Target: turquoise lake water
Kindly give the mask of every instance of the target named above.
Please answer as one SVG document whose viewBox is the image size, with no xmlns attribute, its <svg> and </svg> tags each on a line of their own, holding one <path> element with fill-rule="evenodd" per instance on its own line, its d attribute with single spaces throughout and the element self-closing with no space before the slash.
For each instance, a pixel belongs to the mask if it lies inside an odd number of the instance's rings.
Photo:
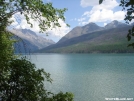
<svg viewBox="0 0 134 101">
<path fill-rule="evenodd" d="M 37 55 L 31 55 L 31 60 L 34 64 L 35 63 L 38 68 L 44 68 L 46 72 L 50 73 L 53 80 L 52 84 L 46 84 L 47 88 L 51 91 L 56 93 L 57 92 L 61 91 L 66 92 L 70 92 L 74 93 L 75 97 L 74 98 L 75 101 L 106 101 L 106 99 L 104 98 L 134 98 L 134 54 L 39 54 Z M 130 101 L 134 100 L 134 99 L 133 99 Z"/>
</svg>

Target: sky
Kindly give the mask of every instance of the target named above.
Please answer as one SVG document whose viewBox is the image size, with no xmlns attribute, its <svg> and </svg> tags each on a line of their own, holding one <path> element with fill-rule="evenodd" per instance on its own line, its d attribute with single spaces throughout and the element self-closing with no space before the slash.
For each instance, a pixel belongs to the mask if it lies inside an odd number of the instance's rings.
<svg viewBox="0 0 134 101">
<path fill-rule="evenodd" d="M 124 19 L 126 11 L 122 11 L 122 7 L 119 7 L 120 1 L 121 0 L 104 0 L 104 1 L 100 6 L 99 4 L 99 0 L 42 0 L 45 2 L 43 3 L 51 2 L 53 5 L 53 7 L 63 9 L 61 8 L 66 8 L 68 9 L 65 13 L 64 15 L 66 19 L 65 22 L 61 20 L 59 20 L 59 23 L 62 25 L 60 26 L 62 27 L 51 30 L 49 29 L 45 32 L 49 34 L 48 35 L 47 37 L 45 33 L 39 33 L 39 27 L 37 26 L 37 22 L 31 20 L 33 23 L 33 28 L 29 28 L 31 27 L 27 24 L 25 19 L 23 15 L 21 15 L 18 13 L 14 15 L 11 19 L 16 21 L 12 23 L 12 26 L 15 28 L 21 28 L 26 29 L 24 28 L 30 29 L 37 33 L 37 34 L 46 38 L 51 39 L 56 42 L 60 39 L 75 27 L 78 26 L 83 26 L 91 22 L 93 22 L 100 26 L 104 26 L 108 23 L 109 23 L 114 20 L 117 20 L 121 22 L 125 22 Z M 67 28 L 66 23 L 70 25 L 70 27 L 68 27 Z"/>
</svg>

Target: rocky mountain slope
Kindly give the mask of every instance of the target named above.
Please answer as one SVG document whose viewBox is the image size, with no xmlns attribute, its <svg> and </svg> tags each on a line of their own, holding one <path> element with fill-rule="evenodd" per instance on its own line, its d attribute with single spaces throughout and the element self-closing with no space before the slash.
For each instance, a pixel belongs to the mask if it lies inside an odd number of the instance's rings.
<svg viewBox="0 0 134 101">
<path fill-rule="evenodd" d="M 107 24 L 104 28 L 105 29 L 118 28 L 129 26 L 124 23 L 120 22 L 119 22 L 116 20 L 112 21 L 112 22 Z"/>
<path fill-rule="evenodd" d="M 86 25 L 81 27 L 82 26 L 78 26 L 73 29 L 62 38 L 60 39 L 58 43 L 63 42 L 69 39 L 83 35 L 88 33 L 100 30 L 102 30 L 102 27 L 99 26 L 94 23 L 90 23 Z"/>
<path fill-rule="evenodd" d="M 36 33 L 28 29 L 12 29 L 14 30 L 10 30 L 15 36 L 13 37 L 19 41 L 19 42 L 15 44 L 16 52 L 20 52 L 18 51 L 23 52 L 32 52 L 46 47 L 47 46 L 54 44 L 55 43 L 51 40 L 46 39 L 40 36 L 36 35 Z"/>
<path fill-rule="evenodd" d="M 92 53 L 96 52 L 103 53 L 115 53 L 133 52 L 134 49 L 130 48 L 127 47 L 128 43 L 129 44 L 126 37 L 129 29 L 132 27 L 130 26 L 125 24 L 117 21 L 114 21 L 108 24 L 104 27 L 94 27 L 95 24 L 92 24 L 94 25 L 90 27 L 90 24 L 78 28 L 78 27 L 75 28 L 71 31 L 65 36 L 57 43 L 53 45 L 51 45 L 37 52 L 53 52 L 70 53 Z M 68 36 L 72 34 L 69 33 L 74 33 L 76 34 L 72 37 L 65 40 L 62 39 L 65 39 L 67 35 Z M 82 30 L 83 34 L 81 36 L 79 32 Z M 87 28 L 84 27 L 86 26 Z"/>
</svg>

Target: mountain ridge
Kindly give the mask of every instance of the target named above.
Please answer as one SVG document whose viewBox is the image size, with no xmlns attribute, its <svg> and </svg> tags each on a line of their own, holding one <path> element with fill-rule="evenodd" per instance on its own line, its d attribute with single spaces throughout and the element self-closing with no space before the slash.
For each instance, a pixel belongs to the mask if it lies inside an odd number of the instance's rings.
<svg viewBox="0 0 134 101">
<path fill-rule="evenodd" d="M 113 21 L 109 23 L 105 26 L 103 27 L 106 29 L 116 28 L 119 27 L 117 28 L 127 26 L 127 24 L 120 22 L 116 21 L 118 20 L 113 20 Z"/>
<path fill-rule="evenodd" d="M 128 43 L 127 42 L 126 36 L 127 34 L 129 28 L 130 30 L 130 26 L 123 23 L 117 22 L 118 21 L 114 21 L 108 24 L 111 26 L 107 28 L 97 27 L 99 28 L 94 30 L 96 31 L 91 30 L 84 34 L 77 36 L 71 38 L 66 40 L 60 41 L 53 45 L 51 45 L 37 52 L 67 52 L 68 53 L 72 52 L 76 52 L 76 53 L 81 50 L 82 50 L 82 49 L 78 48 L 79 47 L 77 46 L 82 47 L 85 45 L 84 43 L 86 43 L 86 45 L 85 49 L 87 47 L 87 48 L 89 47 L 93 49 L 93 48 L 99 46 L 97 45 L 104 47 L 102 46 L 106 46 L 104 45 L 108 43 L 110 44 L 110 42 L 114 44 L 112 45 L 111 43 L 111 52 L 115 52 L 116 49 L 116 52 L 122 51 L 123 52 L 127 52 L 126 48 Z M 83 53 L 84 52 L 92 53 L 91 49 L 86 49 L 85 50 L 83 49 Z M 114 45 L 116 46 L 120 45 L 119 46 L 119 47 L 122 46 L 125 48 L 121 50 L 119 49 L 118 48 L 118 47 L 115 48 Z M 69 33 L 74 31 L 77 35 L 77 31 L 73 30 L 76 28 L 72 29 Z M 129 52 L 134 50 L 131 49 L 127 51 L 129 51 Z M 65 51 L 65 49 L 68 50 L 70 51 Z M 96 51 L 100 51 L 98 50 L 93 50 Z M 98 48 L 101 49 L 101 48 L 102 47 Z M 106 51 L 109 52 L 109 50 Z M 92 47 L 89 46 L 91 45 Z M 105 51 L 104 49 L 103 52 Z M 81 28 L 80 26 L 79 28 Z M 65 38 L 64 36 L 63 38 Z M 124 43 L 124 47 L 123 45 Z M 107 46 L 108 48 L 108 45 Z M 74 50 L 76 51 L 73 51 Z"/>
<path fill-rule="evenodd" d="M 117 20 L 113 20 L 113 21 L 109 23 L 103 27 L 99 26 L 96 24 L 92 22 L 88 23 L 87 25 L 81 26 L 77 26 L 74 28 L 59 40 L 58 43 L 61 42 L 65 41 L 71 38 L 79 36 L 85 34 L 96 31 L 104 30 L 113 28 L 129 26 L 130 25 L 128 25 L 124 23 L 118 22 Z"/>
<path fill-rule="evenodd" d="M 98 30 L 99 30 L 103 27 L 101 27 L 96 24 L 92 22 L 84 26 L 78 26 L 74 28 L 68 33 L 59 40 L 58 43 L 61 42 L 68 40 L 68 39 L 73 38 L 79 36 L 80 36 L 87 33 L 88 31 L 88 33 L 91 32 Z"/>
<path fill-rule="evenodd" d="M 54 44 L 56 42 L 53 42 L 53 41 L 42 37 L 37 35 L 37 34 L 29 29 L 13 29 L 8 31 L 12 32 L 15 36 L 13 37 L 17 40 L 23 40 L 18 42 L 18 44 L 17 42 L 15 46 L 17 46 L 21 49 L 17 49 L 19 48 L 15 47 L 16 52 L 19 52 L 16 50 L 21 50 L 21 52 L 26 52 L 24 51 L 25 49 L 23 48 L 27 48 L 26 49 L 31 51 L 32 52 L 46 47 L 47 46 Z M 24 44 L 28 47 L 23 47 L 25 46 L 22 44 Z M 15 37 L 16 36 L 18 37 Z"/>
</svg>

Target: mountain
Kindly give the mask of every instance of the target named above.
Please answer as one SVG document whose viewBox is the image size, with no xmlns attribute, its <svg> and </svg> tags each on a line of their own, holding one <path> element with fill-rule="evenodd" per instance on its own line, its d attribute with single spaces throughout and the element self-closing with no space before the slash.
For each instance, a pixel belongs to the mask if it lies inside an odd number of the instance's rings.
<svg viewBox="0 0 134 101">
<path fill-rule="evenodd" d="M 58 43 L 63 42 L 69 39 L 80 36 L 86 34 L 90 32 L 94 32 L 95 31 L 100 30 L 103 28 L 99 26 L 94 23 L 90 23 L 86 25 L 81 27 L 82 26 L 78 26 L 73 29 L 67 34 L 62 38 L 60 39 Z"/>
<path fill-rule="evenodd" d="M 87 32 L 87 33 L 80 35 L 76 37 L 70 38 L 61 42 L 60 41 L 57 43 L 49 46 L 38 51 L 39 52 L 51 52 L 68 53 L 119 53 L 130 52 L 134 52 L 134 49 L 132 48 L 128 48 L 127 46 L 129 43 L 126 38 L 128 31 L 131 27 L 123 23 L 117 22 L 118 21 L 114 21 L 110 23 L 109 22 L 108 26 L 111 26 L 106 28 L 106 25 L 104 28 L 98 27 L 99 28 L 95 30 L 91 30 L 87 29 L 89 28 L 85 29 L 90 31 L 87 31 L 83 30 L 83 32 Z M 74 30 L 75 28 L 73 30 L 68 33 L 72 32 L 77 34 L 77 31 Z M 79 27 L 80 29 L 86 26 L 86 25 L 82 27 Z"/>
<path fill-rule="evenodd" d="M 92 22 L 82 27 L 83 28 L 82 33 L 85 34 L 96 31 L 102 30 L 104 28 L 102 27 L 101 27 L 96 24 Z"/>
<path fill-rule="evenodd" d="M 114 28 L 116 28 L 119 27 L 117 28 L 129 26 L 124 23 L 119 22 L 116 20 L 113 21 L 105 26 L 106 27 L 101 27 L 96 24 L 92 22 L 86 25 L 81 27 L 82 26 L 78 26 L 73 29 L 63 37 L 59 40 L 59 42 L 63 42 L 69 39 L 83 35 L 89 33 L 96 31 L 104 30 Z"/>
<path fill-rule="evenodd" d="M 36 33 L 28 29 L 14 29 L 9 31 L 11 32 L 15 35 L 14 38 L 18 40 L 19 40 L 19 42 L 15 44 L 16 52 L 30 52 L 28 51 L 32 52 L 46 47 L 47 46 L 54 44 L 54 42 L 52 40 L 46 39 L 40 36 L 36 35 Z"/>
<path fill-rule="evenodd" d="M 132 25 L 130 26 L 134 26 L 134 22 L 130 24 Z"/>
<path fill-rule="evenodd" d="M 119 22 L 116 20 L 112 21 L 112 22 L 107 24 L 105 27 L 105 29 L 118 28 L 129 26 L 124 23 L 120 22 Z"/>
</svg>

